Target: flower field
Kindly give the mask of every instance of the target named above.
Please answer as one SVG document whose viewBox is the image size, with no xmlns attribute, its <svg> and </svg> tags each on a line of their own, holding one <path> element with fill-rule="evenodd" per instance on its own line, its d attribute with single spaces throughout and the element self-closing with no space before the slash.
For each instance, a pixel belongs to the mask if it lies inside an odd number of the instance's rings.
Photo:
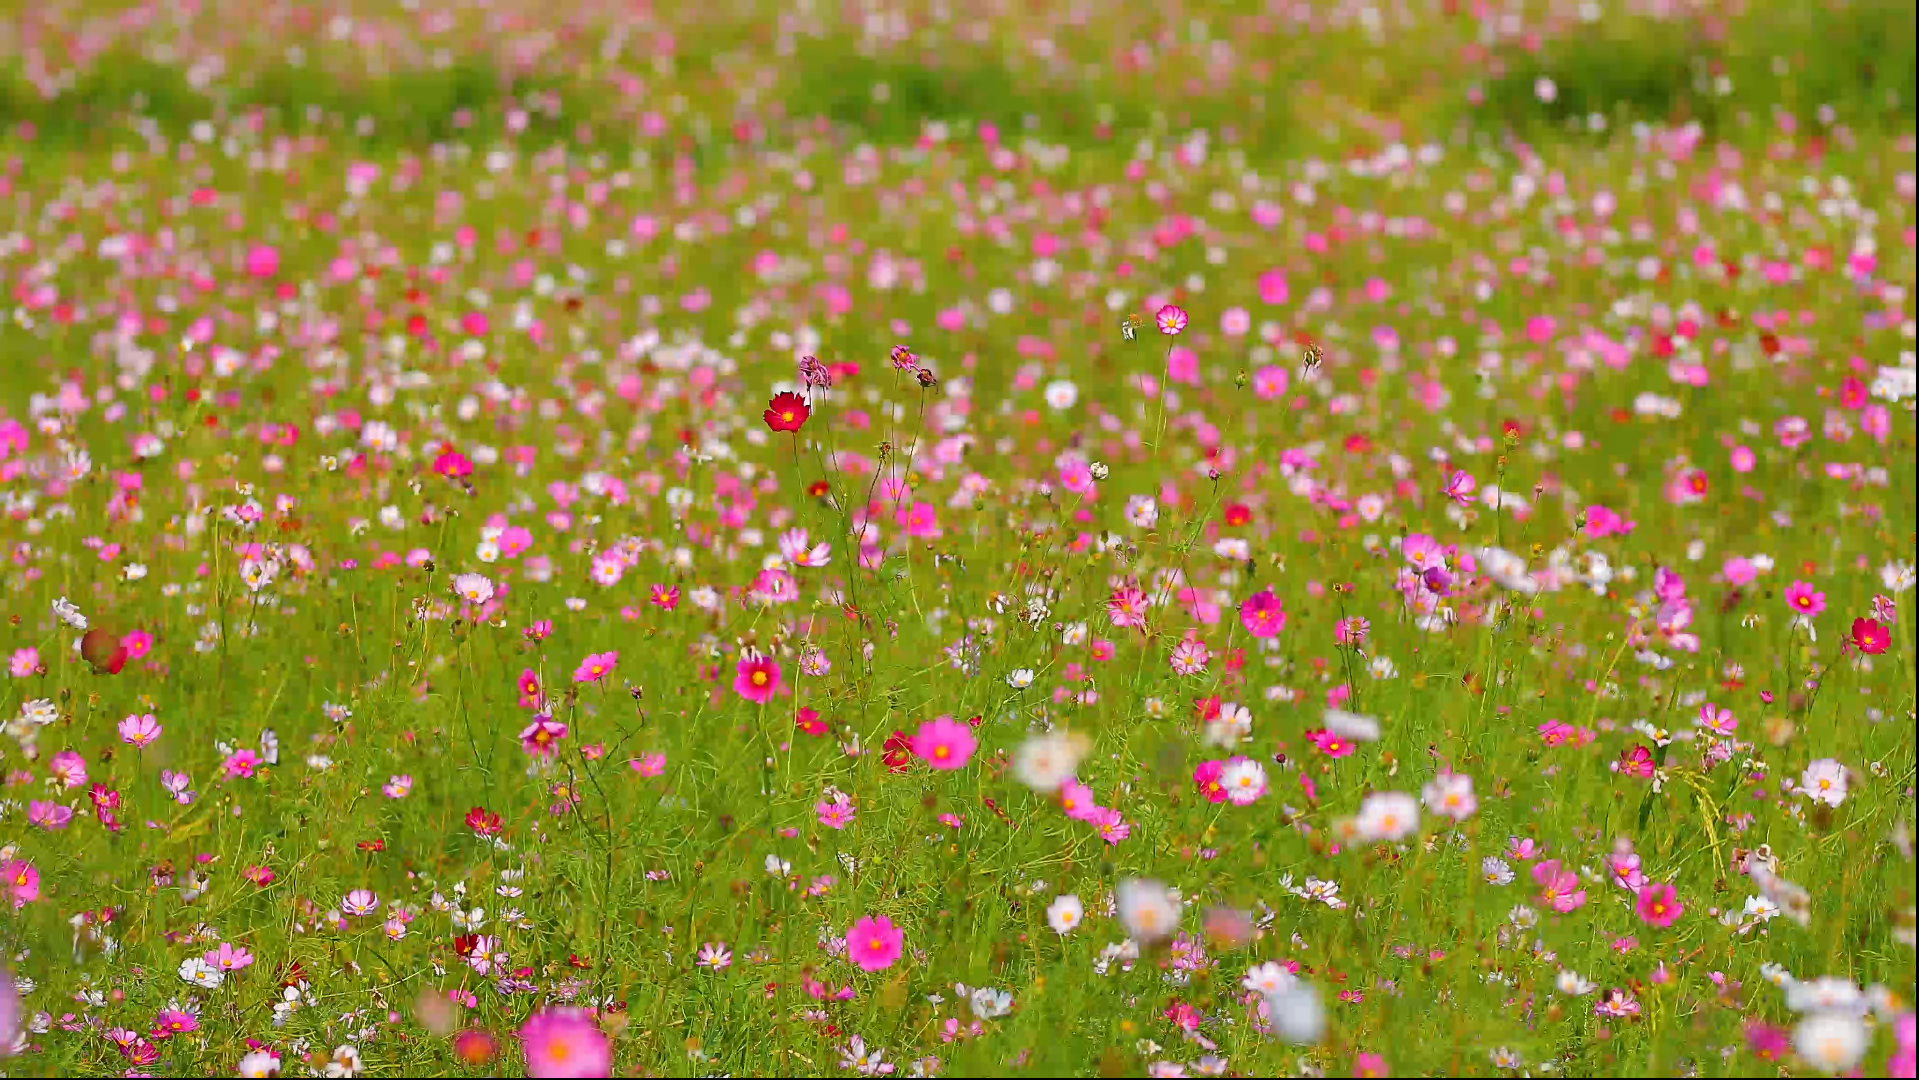
<svg viewBox="0 0 1919 1080">
<path fill-rule="evenodd" d="M 1820 0 L 1803 11 L 1711 3 L 815 3 L 445 0 L 142 4 L 72 0 L 0 18 L 0 658 L 0 1075 L 301 1076 L 1914 1076 L 1915 155 L 1911 5 Z"/>
</svg>

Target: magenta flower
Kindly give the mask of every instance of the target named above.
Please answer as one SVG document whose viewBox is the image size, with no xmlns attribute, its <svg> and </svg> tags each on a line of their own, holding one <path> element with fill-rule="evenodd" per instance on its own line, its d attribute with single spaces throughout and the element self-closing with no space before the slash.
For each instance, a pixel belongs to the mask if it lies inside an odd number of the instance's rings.
<svg viewBox="0 0 1919 1080">
<path fill-rule="evenodd" d="M 885 970 L 899 959 L 903 951 L 903 934 L 887 916 L 863 916 L 849 930 L 846 936 L 849 960 L 866 972 Z"/>
<path fill-rule="evenodd" d="M 165 1008 L 157 1016 L 150 1033 L 155 1042 L 177 1035 L 189 1034 L 200 1027 L 197 1016 L 184 1010 L 173 1008 Z"/>
<path fill-rule="evenodd" d="M 37 900 L 40 895 L 40 876 L 38 870 L 28 861 L 15 859 L 0 865 L 0 888 L 4 888 L 12 900 L 15 911 L 23 908 L 27 903 Z"/>
<path fill-rule="evenodd" d="M 609 651 L 602 653 L 590 653 L 581 662 L 572 675 L 576 683 L 593 683 L 598 682 L 612 671 L 618 660 L 618 652 Z"/>
<path fill-rule="evenodd" d="M 1678 901 L 1674 887 L 1668 883 L 1649 883 L 1638 888 L 1635 910 L 1641 921 L 1652 927 L 1663 929 L 1671 925 L 1684 911 L 1684 906 Z"/>
<path fill-rule="evenodd" d="M 241 749 L 226 758 L 222 767 L 228 778 L 252 778 L 260 763 L 259 755 L 251 749 Z"/>
<path fill-rule="evenodd" d="M 1284 629 L 1287 617 L 1281 600 L 1268 588 L 1250 596 L 1240 605 L 1240 617 L 1245 630 L 1255 638 L 1262 639 L 1274 637 Z"/>
<path fill-rule="evenodd" d="M 535 757 L 548 757 L 557 752 L 558 744 L 568 733 L 567 725 L 544 714 L 539 714 L 519 734 L 524 752 Z"/>
<path fill-rule="evenodd" d="M 769 657 L 755 654 L 741 658 L 736 665 L 736 677 L 733 685 L 735 692 L 748 701 L 758 704 L 764 704 L 776 693 L 781 684 L 782 672 L 777 661 Z"/>
<path fill-rule="evenodd" d="M 1444 494 L 1451 498 L 1460 506 L 1466 506 L 1470 504 L 1477 485 L 1474 477 L 1463 470 L 1456 470 L 1450 476 L 1443 490 Z"/>
<path fill-rule="evenodd" d="M 577 1009 L 547 1008 L 534 1013 L 521 1028 L 519 1034 L 526 1060 L 527 1076 L 538 1078 L 571 1077 L 607 1077 L 611 1075 L 611 1050 L 606 1036 L 586 1012 Z"/>
<path fill-rule="evenodd" d="M 815 809 L 819 823 L 835 830 L 843 830 L 851 824 L 855 816 L 856 810 L 851 800 L 843 797 L 830 801 L 822 801 L 816 804 Z"/>
<path fill-rule="evenodd" d="M 1175 336 L 1182 332 L 1188 324 L 1188 314 L 1175 305 L 1168 304 L 1160 308 L 1155 317 L 1156 324 L 1161 333 L 1168 336 Z"/>
<path fill-rule="evenodd" d="M 1809 617 L 1821 614 L 1826 609 L 1826 595 L 1822 592 L 1816 591 L 1810 583 L 1795 580 L 1784 592 L 1784 598 L 1788 606 L 1798 614 Z"/>
<path fill-rule="evenodd" d="M 922 725 L 912 738 L 910 746 L 913 753 L 934 769 L 943 770 L 955 770 L 964 766 L 976 748 L 977 742 L 968 725 L 942 715 Z"/>
</svg>

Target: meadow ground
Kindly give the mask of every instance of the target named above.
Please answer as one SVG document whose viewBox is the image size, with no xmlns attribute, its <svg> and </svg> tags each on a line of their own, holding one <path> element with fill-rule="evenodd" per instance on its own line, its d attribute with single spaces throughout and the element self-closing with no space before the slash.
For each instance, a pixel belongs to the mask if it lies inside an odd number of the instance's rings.
<svg viewBox="0 0 1919 1080">
<path fill-rule="evenodd" d="M 27 5 L 0 22 L 0 533 L 6 542 L 0 884 L 0 1069 L 11 1075 L 1914 1075 L 1914 127 L 1911 5 L 1478 4 L 812 5 L 477 2 L 122 4 Z"/>
</svg>

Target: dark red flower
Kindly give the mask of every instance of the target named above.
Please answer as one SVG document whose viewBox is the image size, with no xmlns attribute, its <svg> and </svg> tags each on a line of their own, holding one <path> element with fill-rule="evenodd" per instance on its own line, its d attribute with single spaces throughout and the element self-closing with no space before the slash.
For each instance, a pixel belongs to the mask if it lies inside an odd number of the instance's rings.
<svg viewBox="0 0 1919 1080">
<path fill-rule="evenodd" d="M 906 772 L 912 759 L 911 743 L 908 735 L 902 730 L 896 729 L 884 742 L 882 760 L 891 772 Z"/>
<path fill-rule="evenodd" d="M 465 824 L 477 834 L 484 837 L 490 837 L 498 834 L 502 826 L 502 820 L 500 816 L 481 807 L 475 807 L 469 810 L 465 818 Z"/>
<path fill-rule="evenodd" d="M 1857 618 L 1851 623 L 1850 643 L 1864 654 L 1877 655 L 1885 653 L 1890 645 L 1890 635 L 1887 627 L 1873 619 Z"/>
<path fill-rule="evenodd" d="M 769 406 L 763 413 L 763 418 L 769 429 L 776 432 L 798 432 L 810 416 L 810 407 L 804 398 L 791 392 L 783 392 L 770 399 Z"/>
<path fill-rule="evenodd" d="M 97 627 L 87 631 L 82 637 L 81 648 L 82 656 L 98 673 L 119 674 L 128 659 L 128 650 L 116 637 L 104 629 Z"/>
</svg>

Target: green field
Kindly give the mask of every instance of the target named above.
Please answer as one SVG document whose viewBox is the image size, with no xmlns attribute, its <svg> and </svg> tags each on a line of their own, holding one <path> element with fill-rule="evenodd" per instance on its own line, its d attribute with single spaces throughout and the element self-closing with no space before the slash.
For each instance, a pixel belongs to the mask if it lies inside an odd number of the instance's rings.
<svg viewBox="0 0 1919 1080">
<path fill-rule="evenodd" d="M 1915 11 L 1897 4 L 901 4 L 386 3 L 130 5 L 85 1 L 0 17 L 0 538 L 5 539 L 0 842 L 0 1068 L 4 1075 L 1913 1076 Z"/>
</svg>

